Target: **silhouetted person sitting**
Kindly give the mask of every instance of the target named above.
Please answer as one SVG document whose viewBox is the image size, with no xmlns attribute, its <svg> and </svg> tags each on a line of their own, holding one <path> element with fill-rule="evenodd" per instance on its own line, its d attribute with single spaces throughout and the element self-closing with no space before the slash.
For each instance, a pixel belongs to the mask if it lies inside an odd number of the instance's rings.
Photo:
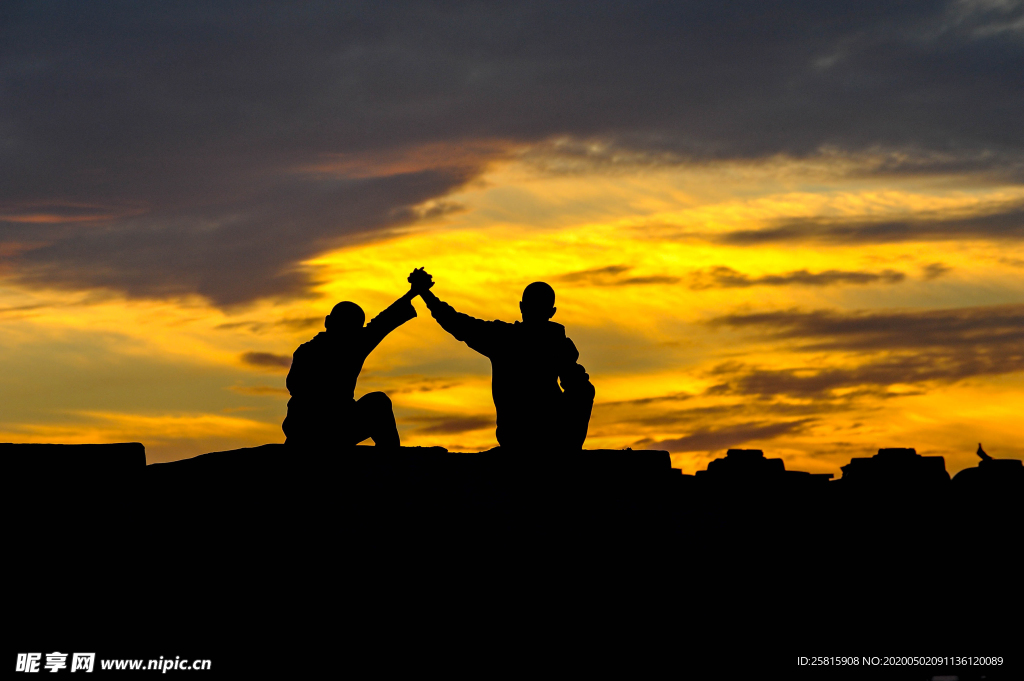
<svg viewBox="0 0 1024 681">
<path fill-rule="evenodd" d="M 501 447 L 516 449 L 553 447 L 564 450 L 582 450 L 593 406 L 595 391 L 584 368 L 576 362 L 580 354 L 561 325 L 549 320 L 556 312 L 554 290 L 545 283 L 535 282 L 525 288 L 520 306 L 524 321 L 512 324 L 501 321 L 483 321 L 458 312 L 424 288 L 422 298 L 441 327 L 476 351 L 490 359 L 492 366 L 492 392 L 497 418 L 496 437 Z M 411 275 L 410 282 L 429 281 L 430 274 L 418 270 Z"/>
<path fill-rule="evenodd" d="M 407 321 L 417 316 L 410 300 L 421 293 L 414 284 L 408 292 L 364 326 L 365 314 L 357 304 L 347 301 L 338 303 L 325 319 L 325 330 L 295 351 L 286 382 L 291 398 L 282 428 L 286 436 L 286 444 L 307 447 L 353 446 L 370 437 L 377 447 L 399 447 L 400 440 L 390 398 L 382 392 L 371 392 L 354 401 L 354 391 L 358 376 L 367 357 L 389 333 Z M 424 279 L 420 276 L 417 281 L 424 286 Z M 431 285 L 428 275 L 425 285 Z"/>
</svg>

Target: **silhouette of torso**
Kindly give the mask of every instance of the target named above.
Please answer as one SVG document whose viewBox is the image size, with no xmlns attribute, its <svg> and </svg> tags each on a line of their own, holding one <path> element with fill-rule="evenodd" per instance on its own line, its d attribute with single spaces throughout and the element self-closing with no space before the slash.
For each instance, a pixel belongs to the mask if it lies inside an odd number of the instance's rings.
<svg viewBox="0 0 1024 681">
<path fill-rule="evenodd" d="M 552 321 L 508 322 L 480 320 L 458 312 L 434 296 L 423 296 L 433 316 L 444 329 L 476 351 L 490 359 L 492 366 L 492 394 L 497 416 L 496 438 L 502 447 L 520 447 L 546 445 L 582 447 L 593 397 L 593 388 L 583 367 L 577 363 L 579 353 L 573 342 L 567 337 L 563 326 Z M 570 403 L 574 400 L 588 403 L 580 435 L 578 419 L 571 416 Z"/>
<path fill-rule="evenodd" d="M 322 332 L 296 349 L 286 381 L 291 398 L 288 403 L 288 414 L 282 427 L 288 440 L 325 439 L 342 426 L 354 402 L 354 391 L 359 374 L 367 357 L 391 331 L 417 315 L 409 300 L 400 299 L 379 314 L 364 327 L 344 332 Z"/>
</svg>

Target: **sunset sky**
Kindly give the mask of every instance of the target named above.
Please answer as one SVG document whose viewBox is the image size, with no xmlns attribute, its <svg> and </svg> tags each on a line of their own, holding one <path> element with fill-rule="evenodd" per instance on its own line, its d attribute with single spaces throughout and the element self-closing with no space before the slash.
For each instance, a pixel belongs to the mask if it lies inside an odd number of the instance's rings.
<svg viewBox="0 0 1024 681">
<path fill-rule="evenodd" d="M 143 442 L 151 463 L 284 440 L 285 377 L 293 350 L 316 334 L 336 301 L 354 300 L 372 317 L 406 291 L 411 269 L 425 266 L 441 299 L 474 316 L 515 322 L 524 285 L 541 279 L 556 288 L 558 314 L 598 392 L 586 448 L 665 448 L 684 473 L 700 470 L 730 447 L 760 448 L 792 469 L 836 473 L 851 458 L 895 446 L 944 457 L 950 473 L 975 464 L 978 441 L 995 457 L 1024 457 L 1024 4 L 1019 0 L 930 2 L 588 2 L 493 3 L 3 2 L 0 16 L 0 442 Z M 365 364 L 355 395 L 382 389 L 393 398 L 403 443 L 478 452 L 496 446 L 489 362 L 441 330 L 417 298 L 418 316 L 387 338 Z"/>
</svg>

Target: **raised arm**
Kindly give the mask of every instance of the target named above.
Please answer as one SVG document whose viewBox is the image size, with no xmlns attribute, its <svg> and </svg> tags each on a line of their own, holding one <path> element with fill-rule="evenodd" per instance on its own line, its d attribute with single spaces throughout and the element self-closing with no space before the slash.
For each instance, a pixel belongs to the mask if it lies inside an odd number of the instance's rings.
<svg viewBox="0 0 1024 681">
<path fill-rule="evenodd" d="M 493 350 L 501 327 L 506 325 L 502 322 L 481 320 L 456 311 L 453 307 L 437 298 L 429 289 L 433 284 L 431 279 L 428 286 L 422 286 L 418 292 L 439 325 L 458 340 L 465 342 L 469 347 L 489 357 Z M 421 270 L 417 270 L 410 277 L 410 281 L 416 286 L 417 280 L 425 282 L 431 277 Z"/>
<path fill-rule="evenodd" d="M 489 357 L 494 348 L 498 326 L 504 326 L 503 322 L 481 320 L 456 311 L 452 306 L 440 300 L 432 293 L 427 291 L 422 297 L 432 315 L 439 325 L 458 340 L 465 342 L 469 347 Z"/>
<path fill-rule="evenodd" d="M 372 351 L 389 333 L 418 315 L 410 301 L 418 294 L 414 286 L 410 290 L 371 320 L 365 327 L 365 338 L 368 345 L 367 352 Z"/>
</svg>

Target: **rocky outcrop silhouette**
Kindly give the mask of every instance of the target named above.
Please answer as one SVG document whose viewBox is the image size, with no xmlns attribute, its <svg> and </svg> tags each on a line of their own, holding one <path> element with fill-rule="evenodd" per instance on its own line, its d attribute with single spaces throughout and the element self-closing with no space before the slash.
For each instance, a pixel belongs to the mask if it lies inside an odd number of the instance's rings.
<svg viewBox="0 0 1024 681">
<path fill-rule="evenodd" d="M 844 670 L 799 670 L 791 659 L 798 654 L 932 654 L 955 649 L 970 654 L 1014 650 L 1010 628 L 987 625 L 1021 612 L 1012 574 L 1020 528 L 1020 461 L 988 459 L 948 480 L 941 457 L 921 457 L 912 450 L 882 450 L 875 456 L 850 462 L 839 480 L 792 470 L 758 450 L 732 450 L 694 476 L 672 469 L 665 451 L 615 450 L 456 453 L 440 448 L 402 448 L 384 456 L 372 446 L 327 452 L 275 445 L 212 453 L 177 462 L 141 466 L 140 445 L 106 445 L 72 449 L 0 444 L 9 468 L 21 471 L 9 485 L 13 582 L 19 586 L 9 605 L 22 637 L 55 645 L 69 632 L 118 641 L 124 657 L 171 654 L 210 657 L 243 672 L 304 673 L 323 669 L 313 651 L 343 651 L 346 656 L 391 660 L 399 647 L 421 665 L 474 668 L 470 661 L 530 660 L 544 652 L 599 657 L 627 650 L 648 660 L 671 656 L 679 673 L 722 679 L 778 668 L 795 678 L 833 678 Z M 978 569 L 996 576 L 992 582 L 975 582 Z"/>
</svg>

